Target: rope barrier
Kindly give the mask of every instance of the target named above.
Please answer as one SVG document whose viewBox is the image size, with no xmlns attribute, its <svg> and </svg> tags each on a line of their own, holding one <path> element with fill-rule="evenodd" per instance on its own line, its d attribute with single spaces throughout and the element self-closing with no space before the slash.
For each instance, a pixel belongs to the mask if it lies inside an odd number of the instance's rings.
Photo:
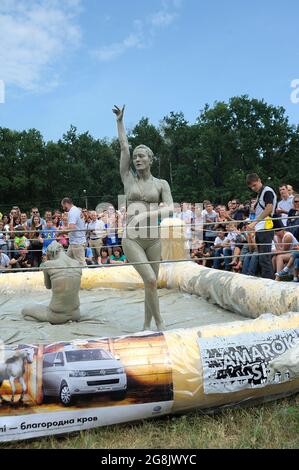
<svg viewBox="0 0 299 470">
<path fill-rule="evenodd" d="M 75 200 L 83 200 L 93 198 L 98 198 L 101 200 L 105 199 L 104 200 L 103 204 L 107 203 L 107 199 L 112 198 L 110 199 L 114 200 L 118 197 L 112 194 L 102 195 L 87 195 L 83 194 L 83 195 L 72 198 Z M 48 207 L 51 202 L 56 202 L 61 203 L 62 197 L 58 199 L 52 199 L 45 201 L 38 200 L 38 205 L 44 206 Z M 32 203 L 32 199 L 31 201 L 24 202 L 24 201 L 17 203 L 13 204 L 13 206 L 17 207 L 21 206 L 30 207 L 32 208 L 37 206 Z M 12 205 L 3 203 L 2 202 L 1 207 L 12 207 Z"/>
<path fill-rule="evenodd" d="M 230 242 L 237 246 L 244 246 L 248 245 L 261 246 L 272 246 L 273 243 L 264 243 L 250 242 L 246 241 L 242 242 L 237 241 L 233 238 Z M 95 249 L 110 248 L 112 249 L 118 247 L 122 248 L 122 244 L 118 244 L 108 245 L 102 244 L 101 247 L 96 247 L 86 246 L 88 247 L 95 250 Z M 206 242 L 210 243 L 210 240 L 205 240 L 201 238 L 199 239 L 190 238 L 186 237 L 184 242 L 190 242 L 195 243 L 199 241 L 204 243 Z M 42 243 L 40 249 L 31 249 L 28 247 L 26 248 L 27 252 L 33 253 L 34 252 L 38 252 L 42 251 Z M 293 242 L 289 242 L 277 241 L 273 240 L 274 244 L 280 245 L 283 244 L 289 244 Z M 21 248 L 9 248 L 7 244 L 7 251 L 11 253 L 12 252 L 17 251 Z M 230 247 L 229 243 L 228 245 L 222 246 L 215 248 L 213 244 L 214 249 Z M 12 242 L 14 240 L 10 239 L 5 242 Z M 29 242 L 33 239 L 27 239 Z M 2 247 L 5 245 L 3 243 Z M 56 238 L 52 241 L 56 240 Z M 299 239 L 298 242 L 299 244 Z"/>
<path fill-rule="evenodd" d="M 273 243 L 260 243 L 252 242 L 254 243 L 248 242 L 239 242 L 235 240 L 232 240 L 232 243 L 237 247 L 241 245 L 242 246 L 272 246 Z M 87 246 L 87 247 L 92 249 L 93 250 L 97 250 L 95 249 L 101 250 L 102 248 L 106 248 L 106 249 L 110 248 L 112 249 L 117 247 L 122 248 L 122 244 L 104 245 L 104 244 L 99 247 L 95 247 Z M 34 249 L 26 248 L 27 253 L 41 252 L 42 250 L 42 245 L 40 249 Z M 277 242 L 273 240 L 274 244 L 277 245 L 288 245 L 292 243 L 293 242 Z M 222 248 L 229 248 L 231 244 L 226 244 L 228 245 L 218 247 L 212 246 L 215 250 Z M 7 246 L 7 252 L 12 252 L 21 250 L 19 249 L 21 248 L 17 248 L 9 249 Z M 190 241 L 194 243 L 195 243 L 200 240 L 189 239 L 187 238 L 186 237 L 185 242 L 189 242 Z M 202 243 L 208 242 L 210 241 L 205 240 L 201 240 Z M 53 241 L 57 241 L 58 240 L 53 239 Z M 299 246 L 299 242 L 298 240 L 298 244 Z M 3 244 L 2 247 L 4 246 Z"/>
<path fill-rule="evenodd" d="M 202 238 L 189 237 L 185 237 L 185 241 L 194 241 L 211 242 L 211 240 L 205 240 Z M 253 243 L 247 241 L 241 242 L 240 242 L 233 239 L 231 241 L 237 245 L 244 245 L 251 244 Z M 104 245 L 103 243 L 102 247 L 110 248 L 117 247 L 122 247 L 122 244 Z M 261 246 L 265 246 L 272 245 L 272 243 L 259 243 L 253 242 L 254 245 Z M 13 242 L 13 238 L 6 240 L 6 244 L 8 242 Z M 285 242 L 277 242 L 273 241 L 276 243 L 280 244 L 285 243 Z M 30 242 L 32 239 L 27 238 L 26 241 Z M 30 251 L 41 251 L 38 249 L 36 250 L 27 250 Z M 92 249 L 96 249 L 98 247 L 91 247 Z M 259 229 L 258 233 L 259 233 L 263 231 Z M 53 241 L 56 240 L 57 242 L 57 238 L 54 238 Z M 287 229 L 286 232 L 291 233 Z M 126 237 L 118 237 L 122 239 Z M 241 235 L 243 233 L 241 233 L 237 235 Z M 251 232 L 253 233 L 257 233 L 258 232 Z M 87 239 L 86 243 L 89 241 Z M 288 244 L 291 242 L 286 242 Z M 37 240 L 38 239 L 33 239 L 33 240 Z M 266 230 L 264 231 L 268 231 L 270 230 Z M 11 250 L 9 251 L 13 251 L 15 250 Z M 299 244 L 299 239 L 298 242 Z"/>
<path fill-rule="evenodd" d="M 45 227 L 41 229 L 30 230 L 23 227 L 23 229 L 13 230 L 3 230 L 0 233 L 6 234 L 25 233 L 27 234 L 32 233 L 53 232 L 49 228 Z M 60 234 L 66 234 L 74 232 L 90 232 L 95 230 L 89 228 L 79 229 L 61 229 L 54 227 L 52 228 L 55 228 L 57 233 Z M 107 231 L 112 233 L 119 230 L 124 230 L 124 228 L 123 227 L 117 228 L 110 227 L 105 229 L 99 230 L 98 231 Z M 156 228 L 160 226 L 158 225 L 154 226 L 150 226 L 149 228 Z M 145 227 L 141 227 L 141 228 L 145 228 L 148 226 L 143 226 Z"/>
<path fill-rule="evenodd" d="M 262 229 L 257 231 L 253 230 L 246 230 L 251 233 L 259 233 L 273 231 L 279 231 L 284 230 L 288 232 L 290 228 L 295 227 L 299 227 L 299 224 L 295 226 L 285 226 L 280 228 Z M 34 233 L 37 231 L 30 231 L 23 229 L 25 230 L 11 231 L 7 231 L 3 232 L 2 231 L 3 235 L 20 233 L 24 235 L 30 233 Z M 56 230 L 57 235 L 73 232 L 86 232 L 91 230 L 85 229 L 74 229 L 67 232 Z M 142 226 L 135 230 L 146 229 L 161 229 L 162 226 L 156 225 L 154 226 Z M 217 231 L 212 229 L 201 229 L 197 232 L 215 232 L 217 237 Z M 162 227 L 162 230 L 173 229 L 179 228 L 175 226 L 173 227 Z M 47 229 L 44 229 L 40 232 L 47 232 Z M 119 233 L 119 238 L 122 238 Z M 31 239 L 26 237 L 29 241 Z M 14 240 L 11 238 L 7 240 Z M 112 234 L 116 232 L 114 231 L 113 233 L 111 229 Z M 122 228 L 121 231 L 125 231 Z M 50 233 L 53 231 L 49 231 Z M 106 238 L 105 236 L 102 238 Z"/>
<path fill-rule="evenodd" d="M 80 268 L 83 269 L 110 268 L 112 267 L 133 266 L 159 264 L 168 264 L 184 262 L 196 262 L 195 258 L 185 258 L 187 259 L 169 260 L 161 260 L 149 261 L 118 264 L 92 265 L 81 265 Z M 13 268 L 6 270 L 1 270 L 2 273 L 13 272 L 18 272 L 27 271 L 25 272 L 34 271 L 44 271 L 49 270 L 54 268 L 52 267 L 42 267 L 44 266 L 36 268 Z M 220 259 L 223 260 L 226 258 L 233 258 L 234 256 L 232 253 L 231 255 L 212 257 L 208 257 L 198 258 L 198 260 L 216 260 Z M 274 254 L 272 252 L 266 253 L 256 253 L 252 252 L 254 253 L 250 253 L 250 256 L 271 256 Z M 66 270 L 79 269 L 72 267 L 63 267 L 65 266 L 57 267 L 55 265 L 55 269 L 62 269 Z M 277 253 L 280 254 L 286 254 L 290 253 L 295 250 L 287 250 Z M 248 254 L 241 255 L 241 254 L 236 257 L 241 258 L 245 258 Z"/>
<path fill-rule="evenodd" d="M 270 219 L 265 219 L 256 220 L 256 219 L 251 220 L 245 219 L 232 220 L 209 222 L 201 222 L 201 221 L 190 223 L 185 223 L 185 228 L 196 227 L 198 228 L 209 225 L 209 229 L 201 229 L 204 231 L 217 231 L 214 227 L 216 225 L 233 224 L 238 225 L 246 221 L 248 224 L 260 222 L 264 222 Z M 74 232 L 83 232 L 98 231 L 91 228 L 77 229 L 61 229 L 54 227 L 52 228 L 56 228 L 58 233 L 62 234 L 66 234 Z M 289 216 L 284 218 L 280 217 L 275 218 L 271 217 L 272 221 L 280 220 L 299 219 L 299 216 Z M 159 224 L 155 225 L 147 225 L 137 227 L 140 229 L 147 229 L 162 228 Z M 124 230 L 125 226 L 119 227 L 109 227 L 105 228 L 105 231 L 110 232 L 117 230 Z M 23 227 L 23 230 L 17 230 L 17 232 L 21 233 L 35 233 L 39 230 L 29 230 Z M 2 232 L 7 234 L 11 234 L 16 233 L 15 230 L 3 230 Z M 271 230 L 277 230 L 286 229 L 293 226 L 282 226 L 284 227 L 270 229 Z M 174 219 L 184 220 L 179 217 L 174 217 Z M 39 231 L 47 231 L 46 227 Z M 259 230 L 259 232 L 264 231 L 268 231 L 269 229 L 264 230 Z"/>
</svg>

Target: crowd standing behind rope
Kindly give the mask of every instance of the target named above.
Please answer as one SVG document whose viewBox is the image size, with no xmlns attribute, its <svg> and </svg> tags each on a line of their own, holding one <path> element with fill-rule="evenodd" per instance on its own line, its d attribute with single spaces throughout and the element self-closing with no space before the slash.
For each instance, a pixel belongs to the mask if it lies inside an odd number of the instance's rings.
<svg viewBox="0 0 299 470">
<path fill-rule="evenodd" d="M 278 189 L 278 198 L 272 189 L 262 184 L 256 174 L 252 180 L 247 182 L 248 186 L 257 193 L 257 197 L 241 202 L 236 198 L 229 201 L 226 205 L 213 203 L 207 200 L 203 201 L 203 211 L 195 204 L 184 202 L 176 206 L 172 215 L 183 220 L 186 224 L 186 243 L 193 261 L 199 264 L 216 269 L 280 280 L 292 280 L 298 283 L 299 259 L 299 194 L 295 194 L 292 186 L 282 183 Z M 47 209 L 42 215 L 37 207 L 32 207 L 30 215 L 24 212 L 17 206 L 13 206 L 8 214 L 0 214 L 0 263 L 1 273 L 18 269 L 41 268 L 46 259 L 46 248 L 55 240 L 61 244 L 69 255 L 76 258 L 77 240 L 79 240 L 80 255 L 78 259 L 81 264 L 96 266 L 111 264 L 126 264 L 127 260 L 123 253 L 121 245 L 126 219 L 126 210 L 124 206 L 118 211 L 111 205 L 100 213 L 86 208 L 77 208 L 68 197 L 62 200 L 64 211 Z M 267 204 L 270 200 L 273 207 L 269 221 L 261 201 Z M 81 230 L 73 235 L 75 227 Z M 259 214 L 264 218 L 261 226 Z M 79 213 L 80 220 L 74 221 Z M 70 224 L 70 212 L 73 218 Z"/>
</svg>

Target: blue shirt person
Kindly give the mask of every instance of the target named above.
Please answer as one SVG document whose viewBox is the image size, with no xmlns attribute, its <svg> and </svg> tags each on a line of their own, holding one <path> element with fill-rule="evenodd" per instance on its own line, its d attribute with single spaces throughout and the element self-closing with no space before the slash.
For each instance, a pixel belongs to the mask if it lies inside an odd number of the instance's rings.
<svg viewBox="0 0 299 470">
<path fill-rule="evenodd" d="M 48 247 L 55 239 L 56 241 L 57 232 L 57 228 L 53 227 L 53 223 L 52 219 L 48 219 L 46 222 L 46 226 L 40 233 L 41 236 L 43 240 L 42 254 L 45 255 Z"/>
</svg>

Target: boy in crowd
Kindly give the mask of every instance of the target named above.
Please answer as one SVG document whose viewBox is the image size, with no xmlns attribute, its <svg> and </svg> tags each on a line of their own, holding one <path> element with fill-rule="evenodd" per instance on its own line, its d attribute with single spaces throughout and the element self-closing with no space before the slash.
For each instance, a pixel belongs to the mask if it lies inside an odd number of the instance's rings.
<svg viewBox="0 0 299 470">
<path fill-rule="evenodd" d="M 223 255 L 223 251 L 226 245 L 225 233 L 223 230 L 219 230 L 215 240 L 213 250 L 214 248 L 213 256 L 219 259 L 213 259 L 213 266 L 211 266 L 215 269 L 220 269 L 221 266 L 223 262 Z"/>
<path fill-rule="evenodd" d="M 42 230 L 40 234 L 43 241 L 42 253 L 43 257 L 45 257 L 48 246 L 55 240 L 56 240 L 57 230 L 54 226 L 53 228 L 53 223 L 52 218 L 48 218 L 46 222 L 46 227 Z"/>
<path fill-rule="evenodd" d="M 224 260 L 224 266 L 225 270 L 230 271 L 232 267 L 232 255 L 233 255 L 236 244 L 237 236 L 238 238 L 239 232 L 235 224 L 235 223 L 230 222 L 227 226 L 227 235 L 225 239 L 225 245 L 223 250 Z"/>
</svg>

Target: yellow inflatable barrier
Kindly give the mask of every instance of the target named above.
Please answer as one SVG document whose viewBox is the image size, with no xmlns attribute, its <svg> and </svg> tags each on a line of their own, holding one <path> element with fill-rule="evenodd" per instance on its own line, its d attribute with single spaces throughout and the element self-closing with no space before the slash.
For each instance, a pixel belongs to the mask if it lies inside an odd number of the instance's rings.
<svg viewBox="0 0 299 470">
<path fill-rule="evenodd" d="M 195 409 L 215 409 L 223 405 L 234 405 L 243 401 L 275 398 L 297 392 L 299 388 L 299 363 L 298 358 L 299 314 L 277 311 L 278 315 L 264 314 L 257 319 L 161 332 L 145 332 L 124 336 L 60 341 L 49 344 L 20 344 L 16 346 L 2 345 L 0 363 L 0 437 L 1 441 L 29 438 L 73 431 Z M 165 264 L 161 270 L 161 284 L 193 291 L 201 276 L 213 276 L 213 272 L 191 263 Z M 104 270 L 89 270 L 84 271 L 83 286 L 90 288 L 94 286 L 142 287 L 137 275 L 131 266 Z M 24 273 L 1 276 L 9 280 L 5 287 L 8 292 L 38 290 L 41 286 L 41 273 L 30 275 Z M 245 291 L 248 280 L 245 276 L 228 275 L 229 281 L 236 289 L 243 279 Z M 274 285 L 274 280 L 266 284 L 280 289 L 282 283 Z M 211 299 L 220 284 L 211 287 Z M 289 288 L 289 294 L 293 296 L 293 289 Z"/>
<path fill-rule="evenodd" d="M 193 296 L 207 299 L 214 304 L 252 319 L 240 321 L 240 315 L 236 317 L 237 321 L 204 325 L 191 328 L 169 329 L 163 332 L 150 331 L 98 337 L 91 333 L 94 323 L 94 316 L 84 317 L 83 328 L 91 324 L 87 337 L 78 337 L 76 322 L 65 326 L 71 333 L 68 339 L 51 341 L 20 341 L 12 327 L 5 329 L 5 318 L 12 317 L 13 322 L 19 319 L 20 313 L 0 316 L 2 336 L 6 332 L 5 340 L 0 346 L 0 441 L 23 439 L 88 429 L 93 427 L 125 422 L 173 413 L 180 413 L 197 408 L 209 410 L 224 406 L 277 398 L 299 392 L 299 335 L 298 286 L 218 271 L 198 266 L 194 262 L 161 263 L 159 287 L 183 291 L 188 298 Z M 82 293 L 97 292 L 102 288 L 132 290 L 138 293 L 137 301 L 129 296 L 130 305 L 140 301 L 140 289 L 144 286 L 133 266 L 122 266 L 97 269 L 85 269 L 82 278 Z M 27 299 L 32 293 L 37 300 L 44 289 L 42 273 L 25 273 L 2 274 L 0 281 L 2 312 L 6 310 L 10 298 Z M 104 329 L 107 315 L 113 317 L 113 310 L 102 314 L 94 294 L 92 300 Z M 171 251 L 179 253 L 174 241 L 167 246 Z M 52 330 L 62 331 L 63 326 L 51 325 Z M 40 325 L 32 322 L 33 330 L 40 330 Z M 181 244 L 180 258 L 186 257 Z M 116 290 L 115 298 L 122 295 Z M 168 257 L 164 247 L 164 259 Z"/>
</svg>

